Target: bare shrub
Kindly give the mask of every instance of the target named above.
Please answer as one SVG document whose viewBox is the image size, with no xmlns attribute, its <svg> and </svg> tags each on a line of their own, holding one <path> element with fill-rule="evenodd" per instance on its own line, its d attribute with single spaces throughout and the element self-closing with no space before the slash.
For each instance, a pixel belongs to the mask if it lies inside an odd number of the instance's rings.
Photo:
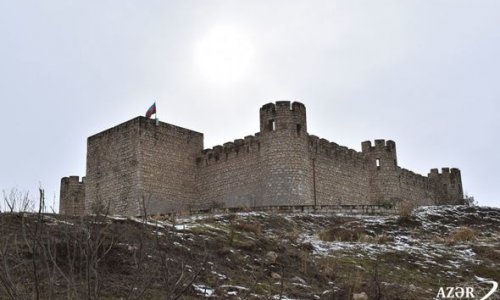
<svg viewBox="0 0 500 300">
<path fill-rule="evenodd" d="M 403 201 L 399 203 L 398 208 L 398 212 L 399 220 L 402 221 L 409 221 L 411 217 L 413 209 L 415 208 L 414 204 L 408 201 Z"/>
<path fill-rule="evenodd" d="M 477 206 L 478 204 L 479 203 L 475 200 L 474 196 L 471 196 L 466 194 L 460 204 L 466 205 L 469 206 Z"/>
<path fill-rule="evenodd" d="M 374 238 L 364 233 L 361 233 L 359 236 L 357 241 L 361 243 L 372 243 L 374 240 Z"/>
<path fill-rule="evenodd" d="M 382 234 L 375 236 L 374 241 L 378 244 L 386 244 L 386 243 L 394 241 L 394 237 L 388 235 L 384 233 L 385 234 Z"/>
<path fill-rule="evenodd" d="M 28 212 L 28 211 L 32 212 L 36 209 L 34 203 L 29 196 L 29 192 L 27 191 L 24 192 L 20 191 L 16 188 L 12 188 L 8 193 L 3 189 L 4 210 L 11 212 L 17 211 L 22 212 Z"/>
<path fill-rule="evenodd" d="M 476 235 L 477 235 L 476 231 L 468 227 L 460 227 L 451 232 L 451 233 L 447 241 L 448 244 L 454 244 L 464 242 L 470 242 L 476 240 Z"/>
<path fill-rule="evenodd" d="M 323 241 L 344 241 L 349 242 L 358 241 L 362 240 L 365 234 L 361 228 L 340 228 L 332 227 L 319 233 L 319 238 Z"/>
<path fill-rule="evenodd" d="M 235 229 L 236 229 L 253 233 L 257 235 L 261 234 L 262 230 L 261 225 L 259 222 L 242 222 L 240 221 L 234 225 Z"/>
</svg>

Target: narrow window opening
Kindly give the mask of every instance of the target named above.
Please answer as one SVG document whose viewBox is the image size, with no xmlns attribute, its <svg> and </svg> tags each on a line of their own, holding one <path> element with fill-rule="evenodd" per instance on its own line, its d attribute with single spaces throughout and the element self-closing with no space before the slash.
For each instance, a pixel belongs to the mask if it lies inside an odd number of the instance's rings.
<svg viewBox="0 0 500 300">
<path fill-rule="evenodd" d="M 270 120 L 269 123 L 269 127 L 270 131 L 276 131 L 276 121 L 274 120 Z"/>
<path fill-rule="evenodd" d="M 380 160 L 378 157 L 376 160 L 376 164 L 377 170 L 380 170 Z"/>
<path fill-rule="evenodd" d="M 250 149 L 250 148 L 248 145 L 246 148 L 246 152 L 249 153 Z"/>
<path fill-rule="evenodd" d="M 256 144 L 258 145 L 258 151 L 260 151 L 260 143 Z"/>
<path fill-rule="evenodd" d="M 301 130 L 301 125 L 300 124 L 296 124 L 297 137 L 298 136 L 300 136 Z"/>
</svg>

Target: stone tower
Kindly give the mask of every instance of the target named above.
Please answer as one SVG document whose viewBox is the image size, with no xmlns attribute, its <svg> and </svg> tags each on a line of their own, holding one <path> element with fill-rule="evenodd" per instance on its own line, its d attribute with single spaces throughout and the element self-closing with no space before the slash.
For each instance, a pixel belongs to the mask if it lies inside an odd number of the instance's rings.
<svg viewBox="0 0 500 300">
<path fill-rule="evenodd" d="M 72 176 L 68 177 L 64 177 L 61 179 L 60 192 L 60 213 L 68 215 L 83 215 L 85 211 L 85 178 L 84 176 L 80 182 L 79 176 Z"/>
<path fill-rule="evenodd" d="M 87 213 L 91 213 L 96 203 L 100 205 L 109 206 L 111 214 L 142 215 L 145 209 L 149 212 L 184 210 L 198 201 L 199 197 L 195 182 L 195 159 L 203 148 L 203 135 L 197 132 L 142 117 L 138 117 L 88 138 L 87 147 L 87 174 L 85 187 L 86 195 L 85 201 Z"/>
<path fill-rule="evenodd" d="M 312 168 L 308 148 L 308 138 L 305 106 L 300 102 L 279 101 L 275 103 L 269 103 L 260 108 L 260 131 L 262 168 L 263 192 L 262 198 L 263 204 L 280 206 L 281 205 L 313 205 L 312 176 Z"/>
<path fill-rule="evenodd" d="M 399 199 L 402 197 L 399 182 L 399 170 L 397 162 L 396 143 L 391 140 L 386 141 L 382 139 L 377 139 L 372 147 L 370 140 L 362 143 L 362 152 L 367 162 L 370 179 L 370 188 L 369 192 L 370 202 L 376 204 L 382 204 L 387 201 Z"/>
</svg>

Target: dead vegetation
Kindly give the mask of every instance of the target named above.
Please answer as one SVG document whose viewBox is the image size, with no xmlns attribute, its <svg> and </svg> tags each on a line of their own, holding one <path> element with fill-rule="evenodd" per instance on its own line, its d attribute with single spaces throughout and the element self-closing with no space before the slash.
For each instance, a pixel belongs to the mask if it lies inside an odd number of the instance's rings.
<svg viewBox="0 0 500 300">
<path fill-rule="evenodd" d="M 415 207 L 413 203 L 409 201 L 401 201 L 397 207 L 398 217 L 399 215 L 399 221 L 404 223 L 410 221 L 412 214 L 413 211 Z"/>
<path fill-rule="evenodd" d="M 447 243 L 451 245 L 451 244 L 455 244 L 467 242 L 472 242 L 476 240 L 476 235 L 477 235 L 476 231 L 468 227 L 458 227 L 458 228 L 452 231 L 450 235 L 447 239 Z"/>
<path fill-rule="evenodd" d="M 457 275 L 464 282 L 474 280 L 474 276 L 489 278 L 496 276 L 500 261 L 497 249 L 499 244 L 500 210 L 492 212 L 477 208 L 469 213 L 411 215 L 407 223 L 400 224 L 397 217 L 366 217 L 361 218 L 298 214 L 241 213 L 177 218 L 160 217 L 144 218 L 108 217 L 104 210 L 94 216 L 82 218 L 39 213 L 0 213 L 0 299 L 191 299 L 205 297 L 240 299 L 351 299 L 365 295 L 370 299 L 400 299 L 402 294 L 407 299 L 426 299 L 434 297 L 439 285 L 456 284 Z M 440 236 L 453 238 L 456 242 L 453 246 L 433 239 L 438 231 Z M 482 224 L 475 221 L 474 214 L 488 214 Z M 471 251 L 475 254 L 471 260 L 467 254 Z"/>
<path fill-rule="evenodd" d="M 334 227 L 330 228 L 320 232 L 318 237 L 323 241 L 331 242 L 334 241 L 343 241 L 348 242 L 359 241 L 363 239 L 366 235 L 363 229 L 359 228 L 350 228 Z"/>
</svg>

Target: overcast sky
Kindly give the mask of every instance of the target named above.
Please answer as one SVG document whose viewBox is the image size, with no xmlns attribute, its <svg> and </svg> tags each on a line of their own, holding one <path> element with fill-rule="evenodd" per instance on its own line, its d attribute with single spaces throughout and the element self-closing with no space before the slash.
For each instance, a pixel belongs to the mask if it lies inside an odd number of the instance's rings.
<svg viewBox="0 0 500 300">
<path fill-rule="evenodd" d="M 461 168 L 464 190 L 482 205 L 500 206 L 500 124 L 500 0 L 333 1 L 71 1 L 17 1 L 0 0 L 0 189 L 36 190 L 41 182 L 49 201 L 58 200 L 60 177 L 85 174 L 86 137 L 144 113 L 155 100 L 162 121 L 205 133 L 205 148 L 258 132 L 258 112 L 261 105 L 279 100 L 300 101 L 307 106 L 308 132 L 360 151 L 360 143 L 365 140 L 390 139 L 396 141 L 399 165 L 424 175 L 432 168 L 455 167 Z"/>
</svg>

